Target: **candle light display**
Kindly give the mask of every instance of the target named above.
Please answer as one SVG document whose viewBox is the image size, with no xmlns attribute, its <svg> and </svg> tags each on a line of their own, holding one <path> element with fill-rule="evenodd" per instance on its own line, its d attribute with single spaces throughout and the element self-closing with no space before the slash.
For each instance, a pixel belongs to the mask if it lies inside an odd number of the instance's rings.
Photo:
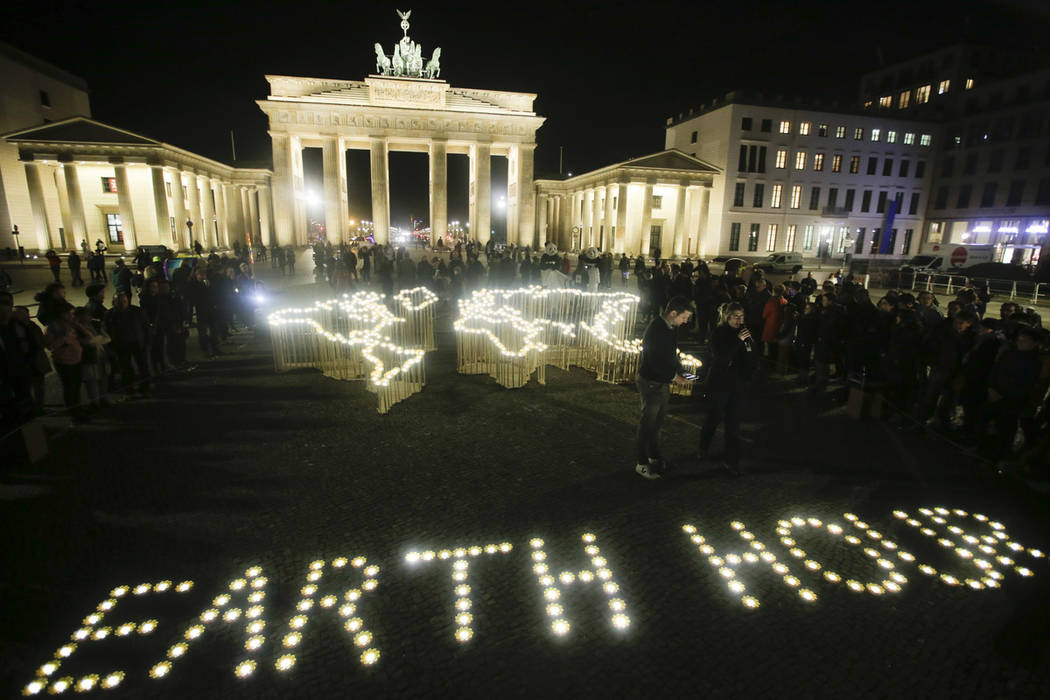
<svg viewBox="0 0 1050 700">
<path fill-rule="evenodd" d="M 456 641 L 462 643 L 468 642 L 475 636 L 471 625 L 473 620 L 472 602 L 469 596 L 471 589 L 468 583 L 470 558 L 479 556 L 483 552 L 488 555 L 509 554 L 513 548 L 509 542 L 503 542 L 499 544 L 476 545 L 465 548 L 445 549 L 437 553 L 431 550 L 421 552 L 411 551 L 405 555 L 405 561 L 411 565 L 431 562 L 436 558 L 440 560 L 452 560 L 452 569 L 451 576 L 456 597 L 453 607 L 453 616 L 456 626 L 453 636 Z"/>
<path fill-rule="evenodd" d="M 113 612 L 130 591 L 136 596 L 169 592 L 184 593 L 190 591 L 193 585 L 192 581 L 184 581 L 173 587 L 172 582 L 165 580 L 153 584 L 142 583 L 132 587 L 124 584 L 111 589 L 109 596 L 98 605 L 95 611 L 86 616 L 82 622 L 83 626 L 74 631 L 70 641 L 57 649 L 52 658 L 37 670 L 35 678 L 23 688 L 23 695 L 36 695 L 46 689 L 50 694 L 59 694 L 72 687 L 78 692 L 85 692 L 96 688 L 113 689 L 120 685 L 126 674 L 121 670 L 115 670 L 105 674 L 86 674 L 78 679 L 68 676 L 49 681 L 55 672 L 77 651 L 81 643 L 106 639 L 115 628 L 115 634 L 124 638 L 132 634 L 147 635 L 156 630 L 158 623 L 155 619 L 121 623 L 111 627 L 99 627 L 105 617 Z"/>
<path fill-rule="evenodd" d="M 380 651 L 371 645 L 374 636 L 364 627 L 364 623 L 358 612 L 358 606 L 363 595 L 374 592 L 378 586 L 379 566 L 368 565 L 365 557 L 359 556 L 354 558 L 338 557 L 329 562 L 321 559 L 311 562 L 306 575 L 306 584 L 300 590 L 301 596 L 296 605 L 296 614 L 289 620 L 289 631 L 282 637 L 282 646 L 285 650 L 275 663 L 275 668 L 280 672 L 290 671 L 296 664 L 296 656 L 293 650 L 298 648 L 303 638 L 303 631 L 309 620 L 309 613 L 314 610 L 315 601 L 320 608 L 329 610 L 339 605 L 335 612 L 344 620 L 343 627 L 351 635 L 354 645 L 364 649 L 359 658 L 363 665 L 372 665 L 380 659 Z M 346 571 L 347 563 L 353 569 L 361 571 L 362 577 L 359 587 L 346 589 L 338 596 L 332 593 L 322 594 L 320 590 L 325 573 L 329 568 L 336 574 Z"/>
<path fill-rule="evenodd" d="M 1011 572 L 1021 579 L 1036 575 L 1029 566 L 1045 561 L 1044 551 L 1026 546 L 1010 535 L 1003 524 L 977 512 L 939 507 L 918 509 L 916 517 L 901 509 L 892 513 L 901 535 L 911 534 L 929 551 L 947 561 L 939 569 L 851 512 L 833 520 L 795 515 L 778 520 L 774 530 L 784 551 L 777 555 L 741 521 L 731 521 L 730 527 L 744 544 L 739 551 L 720 551 L 691 523 L 681 528 L 712 569 L 714 578 L 722 582 L 747 610 L 761 607 L 758 586 L 744 580 L 744 566 L 757 564 L 771 572 L 805 604 L 819 604 L 818 584 L 862 595 L 885 597 L 901 593 L 904 587 L 926 579 L 964 592 L 998 590 Z M 381 653 L 360 611 L 363 597 L 378 590 L 380 567 L 361 556 L 313 560 L 308 567 L 285 629 L 273 638 L 278 646 L 270 662 L 262 662 L 259 655 L 266 644 L 265 602 L 267 581 L 260 566 L 252 566 L 235 578 L 170 642 L 163 659 L 148 669 L 150 679 L 170 679 L 175 665 L 189 656 L 190 649 L 209 633 L 225 629 L 225 636 L 238 636 L 238 653 L 231 661 L 234 676 L 246 680 L 255 677 L 259 668 L 283 675 L 295 669 L 302 644 L 311 627 L 311 615 L 324 610 L 339 616 L 362 666 L 377 664 Z M 156 632 L 158 620 L 106 621 L 125 600 L 166 592 L 184 594 L 193 589 L 193 581 L 164 581 L 114 587 L 47 662 L 38 667 L 22 694 L 106 691 L 124 685 L 126 670 L 77 675 L 60 673 L 84 643 L 112 643 Z M 634 626 L 621 587 L 593 532 L 581 535 L 581 545 L 588 562 L 579 571 L 559 568 L 543 539 L 533 538 L 521 558 L 539 585 L 535 599 L 545 612 L 545 625 L 558 638 L 574 630 L 566 600 L 576 589 L 600 587 L 612 630 L 624 634 Z M 516 547 L 507 541 L 434 550 L 410 550 L 403 558 L 411 566 L 439 561 L 449 564 L 453 597 L 454 642 L 464 645 L 474 640 L 476 629 L 471 569 L 476 559 L 512 554 Z M 830 569 L 807 549 L 813 535 L 829 539 L 855 555 Z M 337 575 L 354 574 L 356 587 L 324 590 Z M 913 566 L 922 576 L 904 572 Z"/>
<path fill-rule="evenodd" d="M 395 404 L 421 390 L 425 382 L 423 360 L 426 350 L 434 348 L 433 307 L 438 298 L 429 290 L 421 287 L 400 292 L 391 299 L 398 316 L 383 304 L 384 296 L 373 292 L 359 292 L 332 300 L 315 302 L 312 307 L 279 309 L 268 316 L 276 370 L 280 371 L 305 367 L 320 369 L 326 376 L 346 380 L 366 379 L 369 390 L 377 394 L 379 413 L 385 413 Z"/>
<path fill-rule="evenodd" d="M 548 289 L 529 287 L 513 290 L 475 290 L 470 298 L 459 301 L 459 316 L 454 324 L 457 340 L 458 371 L 465 374 L 488 374 L 505 388 L 523 387 L 534 374 L 540 384 L 546 383 L 545 366 L 549 364 L 566 370 L 571 364 L 595 372 L 598 380 L 613 383 L 632 382 L 637 372 L 642 347 L 640 339 L 630 337 L 634 329 L 639 299 L 636 295 L 621 292 L 597 293 L 571 289 Z M 679 352 L 683 366 L 693 370 L 701 365 L 697 358 Z M 676 387 L 676 393 L 691 393 L 692 385 Z"/>
</svg>

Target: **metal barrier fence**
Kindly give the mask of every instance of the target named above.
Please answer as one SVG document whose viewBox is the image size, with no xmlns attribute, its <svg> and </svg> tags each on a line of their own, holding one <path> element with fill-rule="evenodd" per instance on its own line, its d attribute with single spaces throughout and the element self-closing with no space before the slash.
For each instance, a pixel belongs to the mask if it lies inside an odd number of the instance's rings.
<svg viewBox="0 0 1050 700">
<path fill-rule="evenodd" d="M 547 364 L 567 370 L 571 364 L 592 371 L 600 382 L 619 383 L 633 381 L 640 361 L 641 340 L 633 337 L 639 297 L 624 292 L 596 293 L 572 289 L 548 289 L 530 287 L 514 290 L 476 290 L 470 298 L 459 301 L 459 315 L 454 324 L 457 341 L 458 372 L 465 374 L 487 374 L 507 389 L 521 387 L 534 375 L 539 383 L 545 384 Z M 694 369 L 700 367 L 700 360 L 682 353 L 682 365 Z M 690 393 L 679 388 L 675 393 Z"/>
<path fill-rule="evenodd" d="M 395 314 L 383 304 L 384 296 L 373 292 L 360 292 L 324 302 L 319 301 L 308 307 L 283 309 L 274 312 L 268 317 L 274 354 L 275 370 L 280 371 L 306 367 L 320 369 L 326 376 L 348 380 L 367 379 L 366 387 L 378 396 L 378 413 L 387 413 L 391 406 L 421 390 L 425 382 L 423 359 L 426 351 L 435 348 L 433 321 L 436 296 L 423 287 L 400 292 L 391 299 Z"/>
<path fill-rule="evenodd" d="M 1045 302 L 1050 294 L 1050 285 L 1043 282 L 973 278 L 961 275 L 926 273 L 913 273 L 887 269 L 873 271 L 866 277 L 873 287 L 887 289 L 897 288 L 908 289 L 917 292 L 952 295 L 965 288 L 972 288 L 986 291 L 995 298 L 1034 304 L 1038 304 L 1041 300 Z"/>
</svg>

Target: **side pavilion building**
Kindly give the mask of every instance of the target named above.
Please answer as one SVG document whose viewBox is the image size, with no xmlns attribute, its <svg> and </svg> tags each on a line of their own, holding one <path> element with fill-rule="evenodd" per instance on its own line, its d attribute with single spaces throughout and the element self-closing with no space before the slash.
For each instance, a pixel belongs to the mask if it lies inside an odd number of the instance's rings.
<svg viewBox="0 0 1050 700">
<path fill-rule="evenodd" d="M 582 250 L 592 246 L 603 252 L 650 255 L 659 248 L 662 257 L 681 256 L 696 256 L 710 229 L 710 208 L 712 189 L 721 172 L 718 168 L 676 149 L 670 149 L 563 179 L 536 179 L 537 226 L 540 242 L 555 242 L 561 250 Z M 718 231 L 717 221 L 713 230 Z"/>
<path fill-rule="evenodd" d="M 25 173 L 26 194 L 31 212 L 31 230 L 22 230 L 22 245 L 42 251 L 80 248 L 83 240 L 93 249 L 95 240 L 103 240 L 111 251 L 132 250 L 141 245 L 164 245 L 174 249 L 189 249 L 196 239 L 207 249 L 229 247 L 234 241 L 273 244 L 269 169 L 236 168 L 138 134 L 81 116 L 5 134 L 6 142 L 17 147 L 18 160 Z"/>
</svg>

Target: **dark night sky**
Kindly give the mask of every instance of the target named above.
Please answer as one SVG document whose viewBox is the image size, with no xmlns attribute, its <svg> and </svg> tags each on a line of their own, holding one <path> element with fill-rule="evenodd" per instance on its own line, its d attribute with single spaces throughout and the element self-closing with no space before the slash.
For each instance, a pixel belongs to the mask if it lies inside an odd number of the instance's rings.
<svg viewBox="0 0 1050 700">
<path fill-rule="evenodd" d="M 777 2 L 600 2 L 442 3 L 402 0 L 401 9 L 412 9 L 410 36 L 424 46 L 425 56 L 441 45 L 442 78 L 457 86 L 539 93 L 535 109 L 548 120 L 537 134 L 536 175 L 557 173 L 559 145 L 565 147 L 565 169 L 578 172 L 661 149 L 665 118 L 737 88 L 752 88 L 770 93 L 847 100 L 855 98 L 859 75 L 879 66 L 878 48 L 889 63 L 963 40 L 979 40 L 1024 48 L 1045 41 L 1050 2 L 1039 0 L 969 0 L 860 3 L 853 0 Z M 266 120 L 253 101 L 267 95 L 266 73 L 359 80 L 374 69 L 373 43 L 382 42 L 389 52 L 401 35 L 394 2 L 292 2 L 61 2 L 45 1 L 11 3 L 3 12 L 0 38 L 88 80 L 94 118 L 221 160 L 230 160 L 230 128 L 235 130 L 240 160 L 270 160 Z M 417 154 L 400 154 L 391 160 L 394 223 L 411 213 L 426 216 L 426 158 Z M 465 158 L 450 158 L 450 219 L 465 217 Z M 368 208 L 367 181 L 353 176 L 367 169 L 367 154 L 351 156 L 351 214 L 360 218 Z M 308 177 L 320 167 L 319 154 L 307 153 Z M 494 164 L 494 190 L 499 185 L 500 169 Z"/>
</svg>

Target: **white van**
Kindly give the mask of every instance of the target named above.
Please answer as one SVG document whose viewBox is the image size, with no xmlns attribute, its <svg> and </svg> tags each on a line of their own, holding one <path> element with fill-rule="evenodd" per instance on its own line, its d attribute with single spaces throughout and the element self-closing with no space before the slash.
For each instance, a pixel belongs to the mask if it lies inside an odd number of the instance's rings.
<svg viewBox="0 0 1050 700">
<path fill-rule="evenodd" d="M 803 266 L 803 258 L 801 253 L 793 252 L 776 252 L 771 254 L 764 260 L 756 264 L 755 267 L 769 273 L 787 273 L 794 274 L 801 270 Z"/>
<path fill-rule="evenodd" d="M 982 263 L 993 262 L 996 246 L 983 244 L 979 245 L 949 244 L 934 252 L 916 255 L 901 267 L 901 271 L 926 274 L 941 273 L 951 274 L 955 270 Z"/>
</svg>

